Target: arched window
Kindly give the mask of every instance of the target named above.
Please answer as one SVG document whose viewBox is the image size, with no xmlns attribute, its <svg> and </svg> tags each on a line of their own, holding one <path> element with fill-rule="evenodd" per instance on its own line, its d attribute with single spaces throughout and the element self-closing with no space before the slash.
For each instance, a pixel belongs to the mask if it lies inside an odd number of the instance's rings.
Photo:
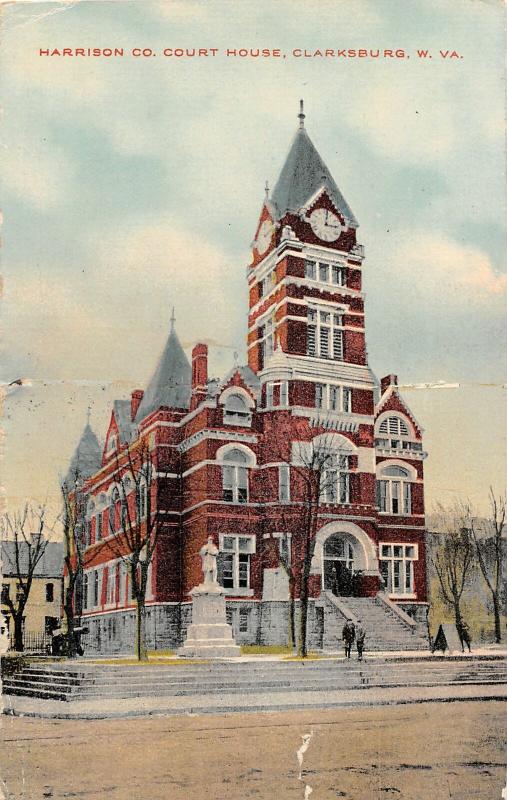
<svg viewBox="0 0 507 800">
<path fill-rule="evenodd" d="M 234 393 L 229 395 L 226 400 L 224 408 L 224 423 L 226 424 L 250 426 L 251 422 L 251 412 L 249 406 L 245 397 L 238 393 Z"/>
<path fill-rule="evenodd" d="M 226 502 L 241 503 L 248 503 L 248 475 L 247 466 L 249 462 L 247 454 L 238 448 L 234 448 L 227 451 L 223 458 L 222 476 L 223 484 L 223 498 Z"/>
<path fill-rule="evenodd" d="M 377 482 L 377 504 L 381 512 L 395 515 L 404 514 L 411 514 L 412 499 L 411 494 L 411 476 L 409 470 L 397 465 L 383 467 L 380 474 L 380 478 Z"/>
<path fill-rule="evenodd" d="M 409 430 L 407 424 L 401 417 L 395 416 L 387 417 L 381 422 L 379 428 L 379 433 L 391 436 L 409 436 Z"/>
<path fill-rule="evenodd" d="M 320 490 L 321 488 L 321 500 L 326 503 L 338 504 L 350 502 L 350 459 L 348 455 L 337 452 L 335 453 L 329 453 L 324 462 L 321 477 Z"/>
</svg>

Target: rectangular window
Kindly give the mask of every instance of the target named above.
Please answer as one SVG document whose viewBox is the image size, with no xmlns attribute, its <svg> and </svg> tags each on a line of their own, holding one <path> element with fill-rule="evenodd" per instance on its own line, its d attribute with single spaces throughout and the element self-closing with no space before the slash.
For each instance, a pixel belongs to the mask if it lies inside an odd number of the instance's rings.
<svg viewBox="0 0 507 800">
<path fill-rule="evenodd" d="M 84 611 L 88 608 L 88 603 L 89 581 L 89 577 L 88 573 L 83 573 L 82 596 L 82 605 Z"/>
<path fill-rule="evenodd" d="M 107 584 L 107 592 L 106 603 L 109 605 L 114 605 L 116 598 L 116 570 L 111 564 L 108 569 Z"/>
<path fill-rule="evenodd" d="M 263 297 L 264 293 L 264 280 L 260 280 L 258 284 L 258 287 L 259 299 Z"/>
<path fill-rule="evenodd" d="M 380 559 L 380 569 L 385 585 L 386 591 L 391 594 L 412 594 L 414 591 L 414 562 L 418 557 L 417 547 L 413 545 L 402 545 L 400 544 L 388 545 L 380 543 L 379 547 Z"/>
<path fill-rule="evenodd" d="M 411 484 L 407 482 L 403 482 L 403 514 L 411 514 Z"/>
<path fill-rule="evenodd" d="M 330 410 L 335 411 L 340 411 L 340 387 L 336 386 L 329 386 L 329 406 Z"/>
<path fill-rule="evenodd" d="M 242 608 L 239 611 L 239 633 L 247 633 L 249 629 L 250 610 Z"/>
<path fill-rule="evenodd" d="M 308 324 L 307 329 L 307 354 L 310 356 L 316 356 L 316 326 Z"/>
<path fill-rule="evenodd" d="M 102 513 L 98 513 L 96 517 L 96 541 L 98 541 L 102 539 L 103 533 L 103 520 Z"/>
<path fill-rule="evenodd" d="M 284 533 L 278 535 L 278 540 L 279 552 L 280 556 L 284 561 L 287 566 L 291 566 L 291 538 L 290 534 Z"/>
<path fill-rule="evenodd" d="M 348 413 L 352 413 L 352 393 L 351 389 L 347 388 L 343 388 L 342 393 L 342 408 L 343 412 Z"/>
<path fill-rule="evenodd" d="M 343 342 L 343 331 L 335 328 L 333 332 L 333 359 L 336 360 L 342 361 L 344 353 Z"/>
<path fill-rule="evenodd" d="M 391 481 L 391 509 L 393 514 L 397 514 L 400 513 L 400 481 Z"/>
<path fill-rule="evenodd" d="M 379 508 L 381 512 L 387 512 L 387 481 L 381 480 L 377 482 L 377 501 Z"/>
<path fill-rule="evenodd" d="M 329 334 L 330 332 L 329 327 L 321 326 L 320 329 L 320 342 L 319 340 L 320 348 L 320 352 L 319 354 L 321 358 L 329 358 Z"/>
<path fill-rule="evenodd" d="M 323 263 L 319 263 L 319 280 L 322 282 L 328 282 L 329 280 L 329 267 L 327 264 Z"/>
<path fill-rule="evenodd" d="M 280 385 L 280 407 L 286 407 L 289 405 L 288 388 L 288 381 L 283 381 Z"/>
<path fill-rule="evenodd" d="M 99 576 L 99 571 L 95 570 L 93 574 L 94 575 L 93 580 L 93 604 L 96 608 L 99 604 L 99 591 L 100 593 L 99 584 L 100 583 Z"/>
<path fill-rule="evenodd" d="M 54 602 L 54 584 L 52 583 L 46 583 L 45 592 L 46 598 L 46 602 L 50 603 Z"/>
<path fill-rule="evenodd" d="M 273 383 L 267 383 L 266 388 L 266 407 L 270 409 L 273 405 Z"/>
<path fill-rule="evenodd" d="M 219 581 L 224 588 L 249 588 L 250 584 L 250 558 L 252 553 L 255 552 L 255 537 L 251 536 L 225 535 L 221 539 L 220 551 L 218 562 Z"/>
<path fill-rule="evenodd" d="M 345 284 L 344 275 L 345 277 L 344 269 L 336 265 L 332 265 L 332 283 L 339 286 L 344 286 Z"/>
<path fill-rule="evenodd" d="M 290 469 L 289 465 L 280 465 L 279 470 L 279 499 L 281 503 L 289 502 L 290 498 Z"/>
<path fill-rule="evenodd" d="M 316 262 L 307 260 L 305 263 L 305 276 L 307 279 L 316 280 Z"/>
<path fill-rule="evenodd" d="M 234 467 L 230 466 L 224 465 L 222 469 L 223 479 L 223 497 L 224 501 L 229 502 L 233 502 L 233 497 L 234 471 Z"/>
<path fill-rule="evenodd" d="M 315 385 L 315 408 L 323 408 L 324 394 L 326 386 L 319 383 Z"/>
</svg>

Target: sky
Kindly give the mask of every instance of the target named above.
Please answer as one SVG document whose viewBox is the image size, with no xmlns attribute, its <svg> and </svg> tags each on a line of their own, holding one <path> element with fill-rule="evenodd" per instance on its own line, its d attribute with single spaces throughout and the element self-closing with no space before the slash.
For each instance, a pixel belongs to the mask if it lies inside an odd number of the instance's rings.
<svg viewBox="0 0 507 800">
<path fill-rule="evenodd" d="M 494 0 L 337 0 L 333 2 L 145 0 L 138 2 L 15 3 L 3 5 L 1 49 L 3 249 L 2 378 L 5 388 L 2 480 L 5 506 L 12 511 L 28 500 L 58 507 L 59 485 L 90 411 L 92 426 L 104 438 L 113 400 L 147 384 L 167 335 L 173 305 L 178 333 L 187 353 L 198 340 L 210 344 L 210 374 L 222 375 L 233 365 L 235 350 L 245 360 L 247 299 L 246 268 L 267 181 L 274 186 L 298 123 L 299 99 L 304 97 L 307 130 L 360 223 L 358 238 L 365 247 L 366 332 L 370 363 L 377 377 L 395 371 L 409 405 L 425 431 L 427 506 L 465 496 L 484 514 L 490 484 L 500 491 L 507 485 L 507 380 L 504 102 L 504 5 Z M 123 58 L 39 56 L 39 49 L 123 47 Z M 313 57 L 316 50 L 403 49 L 405 58 Z M 164 57 L 164 48 L 217 48 L 216 57 Z M 282 58 L 226 56 L 226 49 L 279 48 Z M 156 55 L 133 57 L 132 48 L 150 48 Z M 20 387 L 6 385 L 20 377 L 26 382 Z M 417 57 L 423 48 L 433 57 Z M 295 49 L 311 56 L 294 57 Z"/>
</svg>

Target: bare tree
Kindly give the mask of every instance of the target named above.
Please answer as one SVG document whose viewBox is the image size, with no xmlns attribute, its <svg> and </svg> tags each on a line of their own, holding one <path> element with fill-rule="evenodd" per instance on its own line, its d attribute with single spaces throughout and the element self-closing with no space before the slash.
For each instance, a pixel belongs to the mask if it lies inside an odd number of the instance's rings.
<svg viewBox="0 0 507 800">
<path fill-rule="evenodd" d="M 479 539 L 476 520 L 470 515 L 469 520 L 470 531 L 473 539 L 481 572 L 492 598 L 495 630 L 495 642 L 500 643 L 502 638 L 501 625 L 501 593 L 505 588 L 503 584 L 503 572 L 505 556 L 507 548 L 504 533 L 504 529 L 507 533 L 507 493 L 497 496 L 490 486 L 489 498 L 490 504 L 490 514 L 487 521 L 488 535 Z"/>
<path fill-rule="evenodd" d="M 300 608 L 298 646 L 298 654 L 303 658 L 308 655 L 307 640 L 311 566 L 315 550 L 316 536 L 319 526 L 319 517 L 322 503 L 337 505 L 345 501 L 349 493 L 349 454 L 341 449 L 337 441 L 337 433 L 332 427 L 326 418 L 314 422 L 313 430 L 302 421 L 300 425 L 300 440 L 294 442 L 291 455 L 287 459 L 286 446 L 290 438 L 282 425 L 274 435 L 279 437 L 279 455 L 289 466 L 294 479 L 294 500 L 302 511 L 297 517 L 297 521 L 293 528 L 293 559 L 287 573 L 292 584 L 292 592 L 299 592 Z M 285 569 L 284 563 L 282 558 L 280 564 Z"/>
<path fill-rule="evenodd" d="M 82 599 L 80 595 L 82 584 L 84 568 L 87 562 L 86 551 L 86 518 L 85 497 L 82 491 L 83 479 L 77 469 L 72 476 L 72 485 L 63 481 L 61 488 L 63 503 L 63 531 L 65 572 L 64 581 L 63 606 L 67 628 L 66 643 L 66 649 L 69 656 L 74 657 L 78 650 L 79 642 L 75 631 L 77 618 L 82 614 Z"/>
<path fill-rule="evenodd" d="M 110 517 L 110 528 L 113 535 L 109 545 L 126 566 L 129 576 L 132 596 L 136 604 L 136 623 L 135 652 L 138 660 L 147 660 L 145 624 L 145 609 L 148 574 L 159 536 L 159 518 L 158 501 L 153 508 L 153 489 L 156 470 L 152 454 L 144 439 L 138 446 L 127 446 L 125 450 L 116 456 L 116 469 L 114 478 L 120 492 L 118 528 Z"/>
<path fill-rule="evenodd" d="M 437 513 L 439 520 L 439 526 L 443 531 L 443 539 L 431 561 L 436 573 L 439 583 L 439 592 L 444 603 L 453 611 L 456 627 L 461 638 L 463 628 L 463 618 L 461 604 L 464 591 L 475 564 L 475 551 L 474 544 L 467 521 L 469 514 L 468 507 L 458 505 L 451 509 L 446 509 L 440 504 L 437 509 Z"/>
<path fill-rule="evenodd" d="M 16 651 L 24 651 L 24 640 L 23 621 L 25 609 L 29 598 L 36 569 L 44 555 L 48 544 L 48 540 L 45 535 L 46 522 L 45 518 L 46 510 L 44 505 L 35 508 L 26 503 L 24 507 L 20 512 L 4 513 L 2 526 L 3 556 L 10 567 L 10 571 L 16 576 L 17 586 L 15 598 L 11 597 L 9 592 L 3 599 L 7 606 L 14 622 L 14 647 Z"/>
</svg>

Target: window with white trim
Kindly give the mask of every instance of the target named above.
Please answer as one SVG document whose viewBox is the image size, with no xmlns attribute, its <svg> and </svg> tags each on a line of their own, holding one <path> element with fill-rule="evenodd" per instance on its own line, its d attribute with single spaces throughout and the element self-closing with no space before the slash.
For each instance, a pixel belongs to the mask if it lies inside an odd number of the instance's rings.
<svg viewBox="0 0 507 800">
<path fill-rule="evenodd" d="M 322 502 L 335 504 L 350 503 L 350 461 L 349 456 L 337 453 L 330 453 L 326 458 L 321 477 L 321 498 Z"/>
<path fill-rule="evenodd" d="M 106 592 L 106 605 L 114 605 L 116 598 L 116 571 L 115 566 L 111 564 L 108 569 L 107 583 Z"/>
<path fill-rule="evenodd" d="M 224 424 L 234 425 L 251 426 L 251 417 L 252 417 L 250 409 L 246 399 L 239 392 L 228 396 L 225 402 L 224 411 Z"/>
<path fill-rule="evenodd" d="M 255 551 L 255 536 L 244 536 L 233 534 L 220 534 L 220 540 L 219 555 L 217 561 L 218 581 L 224 588 L 237 589 L 250 589 L 250 562 L 251 556 Z"/>
<path fill-rule="evenodd" d="M 103 518 L 101 510 L 96 516 L 95 537 L 95 541 L 100 541 L 103 536 Z"/>
<path fill-rule="evenodd" d="M 82 596 L 82 605 L 84 611 L 88 608 L 89 596 L 88 598 L 89 590 L 89 576 L 87 572 L 83 572 Z"/>
<path fill-rule="evenodd" d="M 305 260 L 305 277 L 310 280 L 317 280 L 322 283 L 331 284 L 337 286 L 346 286 L 346 268 L 338 264 L 323 262 L 318 262 L 311 260 Z"/>
<path fill-rule="evenodd" d="M 309 308 L 307 314 L 307 355 L 334 360 L 342 361 L 344 357 L 343 318 L 343 312 L 330 308 Z"/>
<path fill-rule="evenodd" d="M 384 419 L 379 427 L 379 433 L 400 436 L 409 436 L 409 431 L 408 426 L 404 420 L 397 416 L 393 416 Z"/>
<path fill-rule="evenodd" d="M 276 381 L 266 383 L 266 408 L 288 407 L 288 381 Z"/>
<path fill-rule="evenodd" d="M 290 500 L 290 468 L 288 464 L 283 464 L 279 466 L 279 501 L 282 503 L 288 503 Z"/>
<path fill-rule="evenodd" d="M 332 384 L 315 384 L 315 407 L 318 408 L 339 413 L 352 413 L 352 391 L 350 388 Z"/>
<path fill-rule="evenodd" d="M 250 626 L 250 609 L 244 608 L 240 608 L 239 613 L 239 633 L 248 633 Z"/>
<path fill-rule="evenodd" d="M 241 450 L 236 448 L 227 451 L 223 459 L 222 473 L 223 491 L 223 498 L 226 502 L 237 503 L 248 503 L 248 473 L 247 466 L 249 462 L 248 456 Z"/>
<path fill-rule="evenodd" d="M 259 339 L 262 350 L 263 364 L 265 364 L 268 358 L 272 355 L 274 348 L 274 333 L 275 327 L 273 317 L 268 317 L 263 325 L 259 327 Z"/>
<path fill-rule="evenodd" d="M 417 545 L 379 543 L 379 562 L 381 574 L 385 583 L 386 591 L 390 594 L 410 594 L 414 593 L 414 563 L 418 558 L 418 550 Z"/>
<path fill-rule="evenodd" d="M 412 488 L 410 472 L 408 470 L 396 465 L 392 465 L 383 468 L 377 481 L 377 502 L 380 512 L 385 513 L 389 513 L 394 515 L 411 514 L 412 506 Z"/>
<path fill-rule="evenodd" d="M 96 607 L 100 604 L 100 570 L 94 570 L 93 575 L 93 606 Z"/>
</svg>

